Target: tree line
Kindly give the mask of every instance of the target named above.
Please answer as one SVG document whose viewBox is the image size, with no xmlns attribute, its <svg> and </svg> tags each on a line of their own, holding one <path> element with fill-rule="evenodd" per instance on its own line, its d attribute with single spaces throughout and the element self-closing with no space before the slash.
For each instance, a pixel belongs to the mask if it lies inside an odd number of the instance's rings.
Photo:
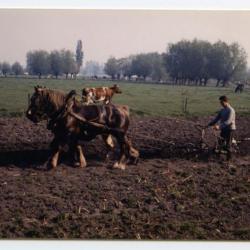
<svg viewBox="0 0 250 250">
<path fill-rule="evenodd" d="M 237 43 L 228 44 L 222 41 L 211 43 L 207 41 L 194 39 L 193 41 L 185 40 L 168 44 L 167 48 L 165 53 L 143 53 L 121 58 L 110 57 L 104 65 L 104 72 L 113 79 L 139 79 L 144 81 L 148 78 L 158 82 L 164 82 L 170 80 L 176 84 L 187 84 L 206 85 L 209 79 L 215 79 L 218 87 L 221 83 L 224 87 L 230 80 L 242 80 L 249 76 L 246 70 L 247 66 L 247 56 L 245 50 Z M 6 77 L 8 74 L 21 75 L 26 72 L 30 75 L 36 75 L 40 78 L 44 75 L 52 75 L 56 78 L 65 74 L 66 80 L 69 76 L 74 77 L 80 72 L 84 55 L 82 45 L 82 41 L 78 39 L 75 53 L 69 50 L 54 50 L 50 52 L 43 50 L 29 51 L 26 56 L 27 63 L 25 70 L 20 63 L 16 62 L 12 65 L 6 62 L 0 63 L 0 72 Z M 83 72 L 86 74 L 92 74 L 97 75 L 102 73 L 102 66 L 95 61 L 86 62 L 86 66 Z"/>
<path fill-rule="evenodd" d="M 1 63 L 0 64 L 0 72 L 6 77 L 8 76 L 6 75 L 13 74 L 11 75 L 16 75 L 16 76 L 24 74 L 24 69 L 22 65 L 18 62 L 13 63 L 12 65 L 7 62 L 3 62 Z"/>
<path fill-rule="evenodd" d="M 145 53 L 117 59 L 113 57 L 109 58 L 106 63 L 104 69 L 106 73 L 113 79 L 120 79 L 121 77 L 130 79 L 134 75 L 145 80 L 148 76 L 154 80 L 161 81 L 169 77 L 177 84 L 187 84 L 206 85 L 209 79 L 213 79 L 217 80 L 217 87 L 221 83 L 224 87 L 230 80 L 241 79 L 245 77 L 247 66 L 247 55 L 244 49 L 237 43 L 228 44 L 222 41 L 220 41 L 213 43 L 206 41 L 195 39 L 191 41 L 187 40 L 182 40 L 176 43 L 172 43 L 168 45 L 166 52 L 161 54 L 157 53 Z"/>
<path fill-rule="evenodd" d="M 125 77 L 129 79 L 134 75 L 143 78 L 145 81 L 147 77 L 151 77 L 155 80 L 161 80 L 166 74 L 163 57 L 162 54 L 156 53 L 147 53 L 128 56 L 130 57 L 116 59 L 115 57 L 109 58 L 105 64 L 104 69 L 105 73 L 111 76 L 112 79 L 120 79 Z"/>
<path fill-rule="evenodd" d="M 29 51 L 26 56 L 26 60 L 27 64 L 25 70 L 19 62 L 16 62 L 12 65 L 6 62 L 0 63 L 0 71 L 5 77 L 9 74 L 21 75 L 24 74 L 24 71 L 27 71 L 29 75 L 37 75 L 40 79 L 44 75 L 48 75 L 50 74 L 56 77 L 60 76 L 64 74 L 67 79 L 70 74 L 71 78 L 77 74 L 78 74 L 82 65 L 84 56 L 82 46 L 82 41 L 78 40 L 76 48 L 76 52 L 75 55 L 72 51 L 63 49 L 61 50 L 54 50 L 50 52 L 44 51 L 46 50 L 41 50 Z"/>
<path fill-rule="evenodd" d="M 51 74 L 58 78 L 58 76 L 65 74 L 66 80 L 70 74 L 71 78 L 79 73 L 83 60 L 82 42 L 80 39 L 77 43 L 76 54 L 75 54 L 69 50 L 55 50 L 50 53 L 44 50 L 31 51 L 27 53 L 27 70 L 30 75 L 38 75 L 39 79 L 43 75 Z"/>
</svg>

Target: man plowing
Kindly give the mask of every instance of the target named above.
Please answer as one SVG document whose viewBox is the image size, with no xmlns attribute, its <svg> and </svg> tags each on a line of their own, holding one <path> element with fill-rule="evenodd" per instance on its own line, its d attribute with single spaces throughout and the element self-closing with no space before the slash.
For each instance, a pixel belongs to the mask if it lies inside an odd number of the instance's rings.
<svg viewBox="0 0 250 250">
<path fill-rule="evenodd" d="M 217 130 L 221 130 L 220 137 L 221 135 L 222 142 L 220 142 L 224 144 L 224 149 L 227 153 L 227 160 L 231 160 L 232 156 L 232 148 L 231 150 L 233 135 L 236 129 L 235 119 L 236 115 L 235 116 L 235 111 L 230 104 L 228 98 L 225 96 L 221 96 L 219 99 L 222 108 L 214 119 L 210 122 L 209 122 L 207 126 L 213 126 Z M 216 124 L 219 122 L 219 125 Z"/>
</svg>

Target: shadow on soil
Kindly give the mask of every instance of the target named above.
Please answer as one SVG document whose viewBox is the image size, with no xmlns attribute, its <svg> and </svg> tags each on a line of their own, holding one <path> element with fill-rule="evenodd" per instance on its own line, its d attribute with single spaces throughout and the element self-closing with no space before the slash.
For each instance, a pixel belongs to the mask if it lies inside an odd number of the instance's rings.
<svg viewBox="0 0 250 250">
<path fill-rule="evenodd" d="M 28 150 L 12 151 L 0 152 L 0 166 L 9 165 L 15 165 L 15 166 L 23 169 L 26 168 L 32 168 L 36 169 L 41 167 L 41 165 L 45 167 L 46 168 L 48 160 L 52 152 L 48 149 L 38 149 L 36 150 Z M 60 156 L 59 164 L 61 163 L 69 165 L 69 166 L 73 166 L 72 159 L 68 152 L 62 152 Z M 97 156 L 93 153 L 88 153 L 86 156 L 87 160 L 94 160 L 101 163 L 104 160 L 102 156 Z"/>
<path fill-rule="evenodd" d="M 30 164 L 38 163 L 42 164 L 46 162 L 50 155 L 50 151 L 48 150 L 25 150 L 21 151 L 14 151 L 4 152 L 0 152 L 0 165 L 8 165 L 12 164 L 17 166 L 23 168 Z"/>
</svg>

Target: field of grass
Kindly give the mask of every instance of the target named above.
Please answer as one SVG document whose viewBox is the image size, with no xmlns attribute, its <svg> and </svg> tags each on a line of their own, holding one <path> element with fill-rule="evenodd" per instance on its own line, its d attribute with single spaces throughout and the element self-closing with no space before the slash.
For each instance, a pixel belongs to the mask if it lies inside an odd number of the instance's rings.
<svg viewBox="0 0 250 250">
<path fill-rule="evenodd" d="M 250 114 L 250 91 L 248 90 L 241 94 L 235 94 L 232 88 L 200 87 L 178 86 L 158 85 L 154 84 L 128 83 L 124 82 L 119 84 L 123 92 L 121 95 L 115 95 L 113 102 L 116 103 L 129 105 L 132 114 L 147 116 L 182 116 L 186 115 L 193 116 L 200 116 L 214 114 L 220 107 L 218 101 L 218 97 L 221 95 L 225 95 L 229 96 L 232 105 L 236 110 L 237 113 L 246 114 Z M 80 95 L 82 87 L 93 86 L 108 86 L 114 84 L 114 82 L 88 81 L 80 80 L 66 80 L 44 79 L 40 80 L 36 79 L 32 79 L 0 78 L 0 116 L 20 116 L 27 109 L 28 93 L 33 94 L 33 87 L 38 84 L 50 88 L 68 91 L 75 89 Z M 183 113 L 183 101 L 187 96 L 187 113 Z"/>
</svg>

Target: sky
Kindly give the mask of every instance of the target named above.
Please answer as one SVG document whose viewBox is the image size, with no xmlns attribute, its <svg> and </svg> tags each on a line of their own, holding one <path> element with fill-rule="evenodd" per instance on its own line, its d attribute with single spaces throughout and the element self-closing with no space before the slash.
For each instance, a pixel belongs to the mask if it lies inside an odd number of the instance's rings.
<svg viewBox="0 0 250 250">
<path fill-rule="evenodd" d="M 42 9 L 38 10 L 26 9 L 0 9 L 0 30 L 1 34 L 0 51 L 0 62 L 5 61 L 12 63 L 18 61 L 25 65 L 26 63 L 26 53 L 30 50 L 44 49 L 50 51 L 56 49 L 68 49 L 75 51 L 77 40 L 81 39 L 83 43 L 85 57 L 84 62 L 92 60 L 104 63 L 110 56 L 123 57 L 133 54 L 148 52 L 165 52 L 168 43 L 176 42 L 182 39 L 203 39 L 214 43 L 218 40 L 222 40 L 228 43 L 237 42 L 244 47 L 248 55 L 250 55 L 249 29 L 250 25 L 250 11 L 189 11 L 157 10 L 46 10 Z"/>
</svg>

